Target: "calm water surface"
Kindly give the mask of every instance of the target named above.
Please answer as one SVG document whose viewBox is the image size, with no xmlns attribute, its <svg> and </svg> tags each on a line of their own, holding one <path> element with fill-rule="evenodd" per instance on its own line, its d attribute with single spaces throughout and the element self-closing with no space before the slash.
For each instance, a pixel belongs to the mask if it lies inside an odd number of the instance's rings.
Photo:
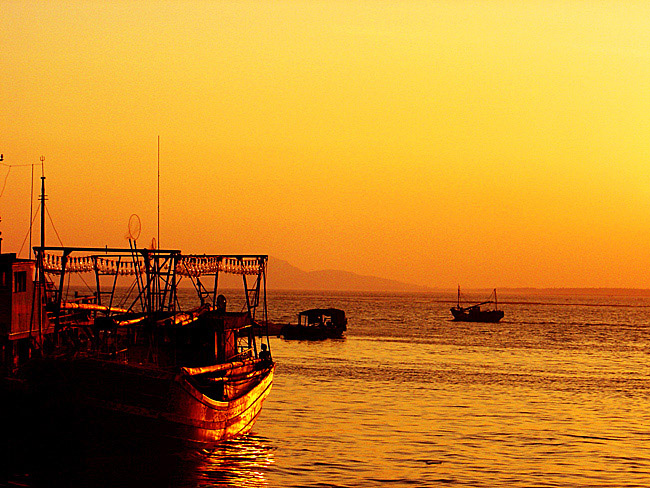
<svg viewBox="0 0 650 488">
<path fill-rule="evenodd" d="M 162 452 L 135 444 L 122 451 L 103 445 L 82 449 L 60 448 L 67 456 L 40 453 L 39 461 L 16 467 L 10 481 L 28 486 L 45 486 L 59 482 L 83 486 L 208 486 L 297 487 L 454 486 L 494 487 L 567 486 L 650 487 L 650 298 L 575 296 L 500 296 L 507 317 L 498 325 L 450 322 L 449 308 L 455 298 L 449 294 L 336 294 L 275 292 L 269 295 L 270 319 L 277 321 L 292 321 L 297 310 L 328 305 L 345 309 L 349 318 L 347 339 L 318 342 L 291 342 L 272 337 L 271 348 L 278 365 L 273 390 L 251 435 L 209 449 Z"/>
</svg>

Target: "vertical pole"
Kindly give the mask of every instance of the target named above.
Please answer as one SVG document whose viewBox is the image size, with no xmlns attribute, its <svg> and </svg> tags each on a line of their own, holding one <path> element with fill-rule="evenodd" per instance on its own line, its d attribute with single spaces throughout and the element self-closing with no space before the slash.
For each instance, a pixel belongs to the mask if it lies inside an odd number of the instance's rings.
<svg viewBox="0 0 650 488">
<path fill-rule="evenodd" d="M 31 168 L 31 181 L 30 204 L 30 215 L 29 219 L 30 224 L 29 231 L 29 258 L 31 261 L 32 255 L 32 227 L 33 205 L 34 183 L 34 166 L 32 163 Z"/>
<path fill-rule="evenodd" d="M 100 270 L 99 272 L 98 256 L 92 256 L 93 263 L 93 267 L 95 272 L 96 286 L 96 302 L 98 305 L 102 305 L 101 293 Z"/>
<path fill-rule="evenodd" d="M 178 285 L 176 271 L 178 266 L 179 258 L 179 254 L 174 254 L 172 258 L 171 257 L 172 288 L 170 291 L 170 295 L 169 299 L 170 303 L 169 310 L 173 312 L 177 311 L 176 310 L 177 294 L 177 283 Z"/>
<path fill-rule="evenodd" d="M 158 249 L 161 249 L 160 238 L 160 137 L 158 134 L 158 149 L 157 180 L 157 245 Z"/>
<path fill-rule="evenodd" d="M 221 258 L 217 258 L 217 268 L 215 272 L 214 281 L 213 295 L 212 300 L 212 304 L 213 308 L 216 308 L 217 297 L 218 289 L 219 267 L 221 263 Z"/>
<path fill-rule="evenodd" d="M 40 238 L 40 246 L 42 251 L 45 246 L 45 202 L 46 198 L 45 193 L 45 187 L 44 164 L 45 157 L 41 155 L 40 159 L 42 167 L 41 186 L 41 205 Z M 43 252 L 40 252 L 41 262 L 43 258 Z"/>
<path fill-rule="evenodd" d="M 242 273 L 243 283 L 246 296 L 246 301 L 247 309 L 250 316 L 251 314 L 251 306 L 249 294 L 249 290 L 248 290 L 246 277 L 245 273 Z"/>
<path fill-rule="evenodd" d="M 46 201 L 45 191 L 44 160 L 46 159 L 42 155 L 40 159 L 42 167 L 41 186 L 41 194 L 40 198 L 41 202 L 41 219 L 40 226 L 41 230 L 40 241 L 40 251 L 37 257 L 37 281 L 39 284 L 41 293 L 46 297 L 46 287 L 44 271 L 45 224 L 45 199 Z M 39 328 L 42 330 L 43 321 L 44 317 L 41 309 Z M 30 217 L 30 229 L 31 227 L 31 215 Z"/>
<path fill-rule="evenodd" d="M 160 137 L 158 134 L 157 167 L 157 248 L 155 256 L 155 272 L 156 280 L 154 284 L 155 300 L 156 300 L 155 307 L 156 311 L 161 309 L 161 296 L 160 279 L 161 281 L 160 272 L 160 255 L 157 251 L 161 249 L 160 240 Z"/>
<path fill-rule="evenodd" d="M 59 345 L 59 334 L 61 331 L 61 315 L 62 295 L 64 287 L 66 270 L 67 264 L 71 250 L 65 248 L 61 257 L 61 273 L 59 283 L 59 288 L 56 294 L 54 336 L 56 345 Z M 45 284 L 43 280 L 43 288 Z"/>
<path fill-rule="evenodd" d="M 263 314 L 265 324 L 266 334 L 266 338 L 267 346 L 270 353 L 271 350 L 270 345 L 268 325 L 268 316 L 267 301 L 266 272 L 266 268 L 267 258 L 262 259 L 260 258 L 262 268 L 263 284 L 264 290 L 263 288 L 264 296 L 264 316 Z"/>
<path fill-rule="evenodd" d="M 42 332 L 44 323 L 44 308 L 42 301 L 46 296 L 46 282 L 44 272 L 45 223 L 45 193 L 44 156 L 41 156 L 40 159 L 42 168 L 41 185 L 41 221 L 40 226 L 41 230 L 40 239 L 40 251 L 38 255 L 37 266 L 39 276 L 37 281 L 40 289 L 39 308 L 39 336 L 42 336 Z M 55 340 L 58 345 L 58 333 L 60 309 L 60 300 L 57 313 L 55 327 Z M 65 264 L 63 264 L 62 277 L 65 271 Z M 30 230 L 31 228 L 31 215 L 30 217 Z M 31 255 L 31 244 L 30 246 L 30 257 Z M 31 237 L 31 229 L 30 234 Z"/>
</svg>

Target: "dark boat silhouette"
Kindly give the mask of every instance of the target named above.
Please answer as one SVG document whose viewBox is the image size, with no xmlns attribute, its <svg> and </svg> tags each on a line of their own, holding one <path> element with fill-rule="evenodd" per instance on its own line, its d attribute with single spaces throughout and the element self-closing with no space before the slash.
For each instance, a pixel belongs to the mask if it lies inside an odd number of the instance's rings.
<svg viewBox="0 0 650 488">
<path fill-rule="evenodd" d="M 343 310 L 332 308 L 328 308 L 322 309 L 318 308 L 303 311 L 298 314 L 298 324 L 287 324 L 281 328 L 279 335 L 289 340 L 323 340 L 329 338 L 341 338 L 347 329 L 347 319 Z"/>
<path fill-rule="evenodd" d="M 460 297 L 460 287 L 458 287 L 458 294 L 457 305 L 450 309 L 455 321 L 498 323 L 504 316 L 504 312 L 498 308 L 496 289 L 493 290 L 493 299 L 464 307 L 461 306 Z M 488 309 L 480 308 L 485 306 L 492 306 Z"/>
</svg>

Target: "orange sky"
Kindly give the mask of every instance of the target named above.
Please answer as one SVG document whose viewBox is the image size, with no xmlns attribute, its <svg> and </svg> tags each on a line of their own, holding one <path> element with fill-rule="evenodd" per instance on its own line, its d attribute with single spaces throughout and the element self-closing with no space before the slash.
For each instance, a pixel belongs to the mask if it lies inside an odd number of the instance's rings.
<svg viewBox="0 0 650 488">
<path fill-rule="evenodd" d="M 0 182 L 6 185 L 0 200 L 4 252 L 18 252 L 28 231 L 31 168 L 6 166 L 36 163 L 44 154 L 50 213 L 65 245 L 124 246 L 129 215 L 137 213 L 143 222 L 142 245 L 156 235 L 157 135 L 161 136 L 161 244 L 191 252 L 260 252 L 281 258 L 305 270 L 334 268 L 431 286 L 650 287 L 650 3 L 609 1 L 269 1 L 28 2 L 0 0 L 0 152 L 5 153 Z M 51 229 L 48 244 L 59 244 Z"/>
</svg>

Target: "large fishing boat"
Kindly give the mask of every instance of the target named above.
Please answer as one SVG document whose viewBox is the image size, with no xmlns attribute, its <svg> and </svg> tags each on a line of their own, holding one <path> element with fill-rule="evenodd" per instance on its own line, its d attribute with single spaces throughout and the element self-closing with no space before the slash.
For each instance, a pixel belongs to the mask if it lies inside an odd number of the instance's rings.
<svg viewBox="0 0 650 488">
<path fill-rule="evenodd" d="M 498 308 L 496 289 L 493 290 L 493 293 L 489 300 L 468 306 L 464 307 L 461 306 L 460 287 L 458 287 L 458 292 L 457 305 L 450 309 L 455 321 L 476 322 L 498 323 L 504 316 L 504 312 Z M 487 305 L 492 307 L 488 309 L 482 309 L 482 307 Z"/>
<path fill-rule="evenodd" d="M 74 421 L 124 428 L 129 432 L 190 441 L 211 442 L 233 437 L 250 431 L 271 389 L 275 365 L 271 358 L 268 333 L 258 349 L 253 326 L 267 323 L 266 279 L 267 255 L 187 255 L 178 250 L 139 249 L 133 235 L 127 248 L 53 247 L 44 245 L 42 224 L 41 245 L 34 248 L 36 259 L 20 259 L 14 254 L 0 254 L 0 337 L 3 402 L 22 402 L 21 408 L 35 406 L 74 413 Z M 220 274 L 241 275 L 244 296 L 227 299 L 218 290 Z M 191 307 L 181 298 L 193 288 L 196 299 Z M 89 293 L 70 292 L 78 283 L 89 288 Z M 236 300 L 237 311 L 228 310 Z"/>
</svg>

